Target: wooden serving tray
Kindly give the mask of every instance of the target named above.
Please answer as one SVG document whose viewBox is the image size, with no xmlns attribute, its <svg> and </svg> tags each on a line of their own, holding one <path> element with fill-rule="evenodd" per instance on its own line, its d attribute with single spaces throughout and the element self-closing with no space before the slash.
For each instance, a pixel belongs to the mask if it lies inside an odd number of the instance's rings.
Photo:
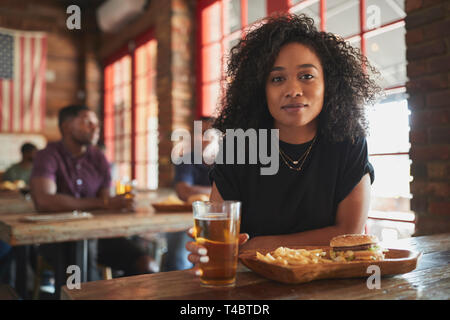
<svg viewBox="0 0 450 320">
<path fill-rule="evenodd" d="M 190 204 L 162 204 L 154 203 L 152 205 L 156 212 L 161 212 L 168 213 L 173 212 L 171 213 L 180 212 L 192 212 L 192 205 Z"/>
<path fill-rule="evenodd" d="M 256 273 L 269 279 L 288 284 L 304 283 L 320 279 L 354 278 L 361 277 L 367 277 L 372 274 L 367 272 L 367 268 L 372 265 L 376 265 L 380 267 L 380 271 L 382 276 L 408 273 L 416 268 L 418 261 L 422 254 L 419 252 L 415 252 L 407 250 L 393 249 L 388 249 L 389 251 L 385 253 L 385 260 L 381 261 L 352 261 L 344 263 L 340 262 L 317 264 L 309 264 L 293 266 L 284 266 L 267 263 L 256 258 L 256 251 L 265 254 L 274 250 L 263 249 L 248 250 L 241 253 L 239 257 L 244 265 Z M 289 247 L 296 250 L 301 248 L 309 250 L 321 248 L 329 254 L 329 247 L 298 246 L 300 247 Z"/>
</svg>

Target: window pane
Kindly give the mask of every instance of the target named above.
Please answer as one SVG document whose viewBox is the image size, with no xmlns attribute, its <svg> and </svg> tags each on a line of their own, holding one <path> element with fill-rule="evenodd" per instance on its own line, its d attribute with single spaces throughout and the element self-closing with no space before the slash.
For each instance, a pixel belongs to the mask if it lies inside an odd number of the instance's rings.
<svg viewBox="0 0 450 320">
<path fill-rule="evenodd" d="M 351 38 L 347 40 L 352 47 L 357 48 L 361 50 L 361 37 L 359 36 L 354 36 L 356 37 L 351 37 Z"/>
<path fill-rule="evenodd" d="M 241 29 L 241 7 L 240 0 L 231 0 L 229 4 L 229 17 L 228 15 L 229 26 L 230 30 L 229 31 L 230 33 L 235 31 Z"/>
<path fill-rule="evenodd" d="M 148 178 L 148 188 L 154 190 L 158 188 L 158 163 L 152 163 L 147 166 Z"/>
<path fill-rule="evenodd" d="M 129 55 L 127 55 L 120 60 L 121 68 L 121 72 L 122 84 L 126 84 L 131 82 L 131 56 Z"/>
<path fill-rule="evenodd" d="M 218 43 L 202 48 L 202 57 L 203 61 L 202 66 L 202 83 L 220 79 L 221 75 L 221 47 L 219 43 Z"/>
<path fill-rule="evenodd" d="M 121 179 L 127 180 L 128 179 L 131 177 L 131 168 L 130 164 L 126 163 L 119 163 L 117 166 L 118 174 L 118 178 Z"/>
<path fill-rule="evenodd" d="M 266 3 L 267 0 L 248 0 L 248 23 L 249 25 L 260 19 L 264 18 L 267 15 L 266 10 L 267 6 Z"/>
<path fill-rule="evenodd" d="M 205 116 L 211 116 L 215 112 L 218 101 L 220 91 L 220 82 L 218 81 L 213 83 L 207 84 L 205 84 L 202 89 L 203 93 L 203 100 L 204 110 Z"/>
<path fill-rule="evenodd" d="M 220 40 L 221 36 L 222 36 L 221 31 L 221 8 L 220 3 L 221 2 L 217 1 L 212 4 L 201 11 L 202 28 L 201 33 L 201 44 L 204 45 L 216 41 Z"/>
<path fill-rule="evenodd" d="M 408 109 L 407 100 L 403 99 L 404 100 L 387 100 L 382 103 L 378 104 L 373 108 L 369 108 L 368 114 L 368 118 L 370 126 L 370 133 L 367 138 L 369 151 L 369 154 L 380 153 L 389 153 L 408 152 L 410 147 L 409 138 L 409 115 L 410 111 Z"/>
<path fill-rule="evenodd" d="M 381 73 L 382 78 L 380 84 L 385 88 L 393 87 L 405 84 L 407 80 L 406 69 L 406 57 L 405 34 L 405 27 L 400 25 L 397 28 L 372 36 L 370 34 L 366 35 L 366 40 L 367 56 L 369 60 Z"/>
<path fill-rule="evenodd" d="M 146 135 L 145 133 L 143 134 L 138 134 L 136 137 L 136 147 L 137 145 L 136 152 L 136 161 L 139 162 L 143 162 L 147 161 L 146 152 L 147 152 L 146 147 Z"/>
<path fill-rule="evenodd" d="M 138 164 L 136 166 L 136 179 L 139 187 L 142 186 L 146 186 L 147 184 L 147 182 L 146 165 Z"/>
<path fill-rule="evenodd" d="M 360 29 L 359 24 L 359 0 L 334 0 L 332 1 L 326 1 L 326 31 L 331 32 L 345 38 L 359 33 Z"/>
<path fill-rule="evenodd" d="M 369 157 L 369 161 L 373 165 L 375 173 L 375 180 L 372 186 L 372 195 L 375 197 L 384 197 L 388 198 L 393 197 L 403 197 L 410 198 L 410 193 L 409 184 L 411 179 L 410 174 L 410 167 L 411 161 L 408 155 L 397 155 L 393 156 L 373 156 Z"/>
<path fill-rule="evenodd" d="M 319 11 L 319 1 L 312 1 L 314 2 L 309 2 L 299 3 L 298 5 L 294 6 L 290 9 L 290 12 L 296 14 L 304 13 L 305 14 L 314 20 L 314 24 L 319 30 L 320 26 L 320 22 L 321 22 Z"/>
<path fill-rule="evenodd" d="M 114 115 L 114 123 L 115 139 L 123 134 L 123 127 L 122 123 L 123 121 L 122 112 L 117 112 L 117 109 Z"/>
<path fill-rule="evenodd" d="M 137 106 L 136 111 L 136 133 L 139 133 L 146 132 L 147 128 L 147 109 L 145 105 L 140 105 L 142 106 Z M 141 145 L 142 144 L 137 144 L 137 148 L 139 149 Z"/>
<path fill-rule="evenodd" d="M 136 64 L 135 73 L 137 77 L 145 75 L 148 71 L 149 67 L 147 64 L 149 62 L 147 58 L 147 51 L 145 46 L 139 46 L 135 51 L 135 60 Z"/>
<path fill-rule="evenodd" d="M 390 22 L 405 18 L 406 14 L 404 10 L 404 0 L 390 0 L 386 1 L 372 0 L 366 0 L 366 26 L 367 30 L 373 29 Z"/>
</svg>

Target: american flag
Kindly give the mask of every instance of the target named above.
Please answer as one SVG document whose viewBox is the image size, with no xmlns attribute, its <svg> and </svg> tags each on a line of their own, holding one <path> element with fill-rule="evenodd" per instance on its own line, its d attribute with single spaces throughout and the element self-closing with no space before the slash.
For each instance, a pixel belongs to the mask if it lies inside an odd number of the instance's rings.
<svg viewBox="0 0 450 320">
<path fill-rule="evenodd" d="M 0 132 L 41 132 L 43 128 L 45 115 L 45 79 L 47 44 L 47 38 L 44 32 L 30 32 L 18 31 L 0 28 Z"/>
</svg>

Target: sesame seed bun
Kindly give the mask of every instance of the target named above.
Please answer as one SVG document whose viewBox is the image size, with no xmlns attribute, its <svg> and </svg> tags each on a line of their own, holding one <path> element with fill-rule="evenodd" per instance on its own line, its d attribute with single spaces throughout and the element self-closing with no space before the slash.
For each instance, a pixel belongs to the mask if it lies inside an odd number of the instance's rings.
<svg viewBox="0 0 450 320">
<path fill-rule="evenodd" d="M 344 235 L 336 236 L 330 240 L 330 246 L 333 247 L 350 247 L 371 244 L 375 244 L 379 242 L 379 241 L 377 237 L 373 235 L 359 234 L 346 234 Z"/>
</svg>

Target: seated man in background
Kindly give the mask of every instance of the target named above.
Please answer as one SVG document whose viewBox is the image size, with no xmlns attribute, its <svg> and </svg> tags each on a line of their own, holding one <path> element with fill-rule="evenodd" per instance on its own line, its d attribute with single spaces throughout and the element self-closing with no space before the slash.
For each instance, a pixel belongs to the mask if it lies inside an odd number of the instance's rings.
<svg viewBox="0 0 450 320">
<path fill-rule="evenodd" d="M 59 142 L 49 143 L 46 148 L 36 154 L 30 183 L 32 196 L 36 209 L 40 212 L 60 212 L 78 210 L 84 211 L 99 209 L 105 209 L 119 211 L 126 209 L 130 211 L 134 210 L 134 199 L 121 195 L 110 197 L 111 176 L 108 162 L 101 150 L 95 146 L 99 137 L 99 124 L 96 114 L 86 106 L 66 106 L 59 111 L 58 122 L 62 138 Z M 96 266 L 98 257 L 98 262 L 118 270 L 123 270 L 126 275 L 130 275 L 153 272 L 153 260 L 147 253 L 144 247 L 134 238 L 117 238 L 111 239 L 89 240 L 90 269 L 94 271 L 87 275 L 89 280 L 99 280 L 99 274 Z M 50 264 L 54 263 L 56 243 L 47 245 L 41 245 L 40 251 Z M 65 262 L 69 257 L 63 257 Z"/>
<path fill-rule="evenodd" d="M 13 182 L 19 180 L 23 180 L 28 187 L 29 183 L 30 177 L 32 171 L 33 159 L 37 151 L 37 149 L 35 145 L 31 143 L 24 143 L 21 147 L 22 160 L 18 163 L 11 165 L 4 173 L 2 177 L 2 181 L 9 181 Z"/>
<path fill-rule="evenodd" d="M 177 196 L 182 200 L 191 202 L 196 195 L 209 195 L 211 191 L 211 184 L 209 180 L 208 173 L 211 167 L 205 163 L 195 164 L 194 161 L 193 152 L 191 152 L 191 164 L 182 163 L 175 166 L 175 170 L 174 185 Z M 163 271 L 184 270 L 194 266 L 186 259 L 189 253 L 185 248 L 185 243 L 191 240 L 185 231 L 180 232 L 170 233 L 166 235 L 168 252 L 163 265 Z M 205 117 L 201 117 L 202 129 L 201 136 L 196 136 L 193 138 L 201 142 L 203 152 L 210 142 L 202 138 L 205 131 L 211 128 L 213 118 Z"/>
</svg>

